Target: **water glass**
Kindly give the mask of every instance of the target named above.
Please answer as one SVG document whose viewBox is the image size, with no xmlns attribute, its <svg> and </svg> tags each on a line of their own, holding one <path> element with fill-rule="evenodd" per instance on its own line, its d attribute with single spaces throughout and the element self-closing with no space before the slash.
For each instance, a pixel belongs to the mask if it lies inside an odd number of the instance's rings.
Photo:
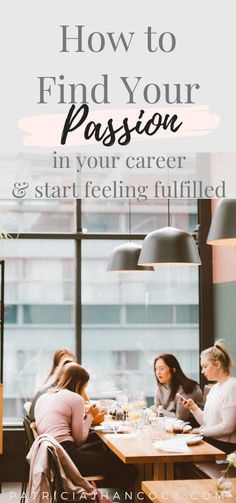
<svg viewBox="0 0 236 503">
<path fill-rule="evenodd" d="M 165 438 L 165 425 L 164 418 L 154 418 L 151 423 L 152 435 L 152 439 L 153 441 L 162 440 Z"/>
<path fill-rule="evenodd" d="M 143 409 L 147 407 L 147 402 L 146 397 L 144 392 L 140 391 L 133 394 L 133 405 L 135 409 Z"/>
<path fill-rule="evenodd" d="M 143 424 L 142 427 L 142 431 L 141 429 L 142 435 L 142 437 L 145 439 L 151 439 L 151 440 L 153 439 L 152 434 L 153 428 L 152 430 L 152 426 L 149 422 L 149 424 Z"/>
</svg>

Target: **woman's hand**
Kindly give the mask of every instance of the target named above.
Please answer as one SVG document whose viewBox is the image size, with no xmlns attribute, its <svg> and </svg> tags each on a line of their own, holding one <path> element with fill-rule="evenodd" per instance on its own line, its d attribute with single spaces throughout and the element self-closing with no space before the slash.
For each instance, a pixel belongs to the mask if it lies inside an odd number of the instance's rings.
<svg viewBox="0 0 236 503">
<path fill-rule="evenodd" d="M 100 412 L 93 418 L 92 425 L 93 426 L 98 425 L 102 423 L 104 420 L 105 412 Z"/>
<path fill-rule="evenodd" d="M 155 404 L 150 407 L 150 408 L 152 411 L 156 413 L 158 409 L 156 405 Z"/>
<path fill-rule="evenodd" d="M 201 434 L 202 433 L 201 428 L 195 428 L 191 430 L 191 434 Z"/>
<path fill-rule="evenodd" d="M 192 412 L 194 412 L 197 408 L 197 406 L 195 402 L 191 399 L 185 399 L 184 397 L 180 396 L 179 395 L 179 400 L 182 404 L 185 407 Z"/>
<path fill-rule="evenodd" d="M 87 414 L 93 415 L 92 416 L 93 418 L 99 414 L 99 410 L 97 406 L 94 404 L 91 406 L 90 406 L 87 412 Z"/>
</svg>

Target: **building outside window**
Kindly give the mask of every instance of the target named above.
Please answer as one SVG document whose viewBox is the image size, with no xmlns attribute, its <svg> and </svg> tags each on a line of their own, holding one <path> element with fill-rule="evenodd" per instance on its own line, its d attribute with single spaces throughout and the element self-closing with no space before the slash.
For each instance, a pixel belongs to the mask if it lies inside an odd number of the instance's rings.
<svg viewBox="0 0 236 503">
<path fill-rule="evenodd" d="M 12 422 L 22 419 L 22 402 L 31 398 L 48 373 L 53 352 L 60 347 L 67 347 L 73 351 L 81 345 L 81 362 L 89 371 L 91 378 L 88 390 L 90 398 L 114 397 L 119 389 L 132 393 L 141 388 L 151 401 L 154 393 L 153 357 L 162 352 L 173 352 L 189 376 L 198 380 L 199 329 L 198 312 L 198 267 L 158 268 L 152 273 L 115 274 L 106 271 L 109 256 L 115 246 L 126 241 L 124 234 L 128 233 L 128 201 L 60 201 L 22 201 L 1 201 L 1 208 L 6 232 L 20 233 L 18 239 L 1 240 L 1 255 L 6 261 L 6 312 L 4 370 L 4 411 L 5 421 Z M 132 239 L 138 243 L 149 232 L 167 224 L 167 201 L 149 201 L 143 202 L 132 201 Z M 196 200 L 171 200 L 171 225 L 193 232 L 198 220 Z M 82 227 L 83 233 L 77 232 Z M 87 239 L 92 232 L 92 239 Z M 119 240 L 119 233 L 123 234 Z"/>
</svg>

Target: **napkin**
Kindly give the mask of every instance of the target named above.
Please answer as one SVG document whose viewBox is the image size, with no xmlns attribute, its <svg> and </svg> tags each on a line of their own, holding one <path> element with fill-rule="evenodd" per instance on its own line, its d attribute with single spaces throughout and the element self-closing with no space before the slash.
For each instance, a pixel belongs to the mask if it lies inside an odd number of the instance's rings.
<svg viewBox="0 0 236 503">
<path fill-rule="evenodd" d="M 153 443 L 154 447 L 164 451 L 171 452 L 181 452 L 186 453 L 190 451 L 189 447 L 187 445 L 186 441 L 183 437 L 179 438 L 175 437 L 167 440 L 157 441 Z"/>
</svg>

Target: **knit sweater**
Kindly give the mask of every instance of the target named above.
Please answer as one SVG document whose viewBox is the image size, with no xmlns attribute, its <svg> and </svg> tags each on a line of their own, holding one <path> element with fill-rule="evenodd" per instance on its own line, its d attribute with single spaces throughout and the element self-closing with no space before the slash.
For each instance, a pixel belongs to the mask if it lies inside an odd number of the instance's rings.
<svg viewBox="0 0 236 503">
<path fill-rule="evenodd" d="M 169 385 L 162 384 L 157 385 L 157 389 L 155 397 L 155 406 L 161 405 L 163 407 L 165 415 L 171 417 L 177 417 L 182 420 L 188 421 L 190 415 L 190 411 L 184 407 L 177 397 L 170 401 L 169 401 L 171 390 Z M 201 390 L 198 384 L 194 389 L 192 393 L 188 394 L 184 393 L 182 386 L 179 387 L 178 392 L 188 399 L 190 398 L 194 400 L 195 403 L 199 406 L 203 406 L 204 402 L 204 398 Z"/>
<path fill-rule="evenodd" d="M 85 420 L 84 417 L 84 400 L 80 395 L 66 389 L 61 390 L 56 392 L 52 390 L 42 395 L 37 401 L 35 408 L 35 416 L 37 431 L 40 435 L 46 433 L 50 435 L 59 442 L 68 441 L 73 441 L 78 445 L 87 438 L 92 421 L 92 415 L 88 414 Z"/>
<path fill-rule="evenodd" d="M 208 436 L 225 442 L 236 443 L 236 377 L 231 377 L 224 382 L 215 384 L 210 390 L 207 396 L 205 406 L 203 411 L 198 408 L 192 413 L 200 425 L 202 425 L 200 429 L 204 436 Z"/>
</svg>

